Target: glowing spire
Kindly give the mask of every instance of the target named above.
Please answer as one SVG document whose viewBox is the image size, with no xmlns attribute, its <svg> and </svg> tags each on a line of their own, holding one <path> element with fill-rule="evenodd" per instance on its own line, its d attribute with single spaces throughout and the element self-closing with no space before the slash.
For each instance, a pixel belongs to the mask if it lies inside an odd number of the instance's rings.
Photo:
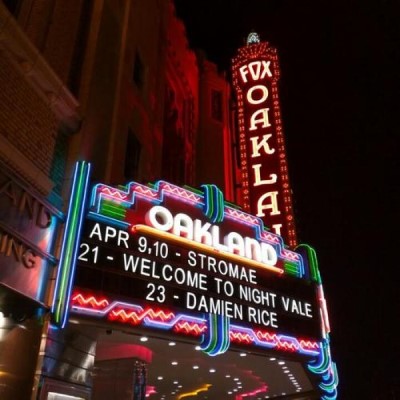
<svg viewBox="0 0 400 400">
<path fill-rule="evenodd" d="M 251 31 L 247 38 L 247 45 L 255 44 L 256 43 L 260 43 L 260 38 L 257 32 Z"/>
</svg>

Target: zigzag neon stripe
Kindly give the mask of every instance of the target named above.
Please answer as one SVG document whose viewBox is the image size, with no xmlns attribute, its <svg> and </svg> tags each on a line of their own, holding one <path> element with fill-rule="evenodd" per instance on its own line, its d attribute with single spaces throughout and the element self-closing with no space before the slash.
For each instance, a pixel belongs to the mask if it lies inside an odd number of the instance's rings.
<svg viewBox="0 0 400 400">
<path fill-rule="evenodd" d="M 86 196 L 88 189 L 88 184 L 90 173 L 90 164 L 82 161 L 75 164 L 73 183 L 71 191 L 70 200 L 68 211 L 61 252 L 52 305 L 52 322 L 57 326 L 63 328 L 67 321 L 68 313 L 68 309 L 74 276 L 76 263 L 77 254 L 86 200 Z"/>
<path fill-rule="evenodd" d="M 99 299 L 92 295 L 85 295 L 77 291 L 71 298 L 71 311 L 80 314 L 100 318 L 106 318 L 110 320 L 137 326 L 142 325 L 148 327 L 152 327 L 164 330 L 172 330 L 178 333 L 191 334 L 198 336 L 207 332 L 207 319 L 203 317 L 198 317 L 181 313 L 177 314 L 167 310 L 155 310 L 149 307 L 145 309 L 139 305 L 117 301 L 111 301 L 103 297 Z M 293 352 L 309 356 L 315 356 L 320 355 L 320 344 L 317 342 L 301 339 L 285 335 L 259 330 L 255 330 L 237 325 L 230 324 L 229 329 L 229 338 L 230 342 L 253 345 L 263 348 L 274 349 L 287 352 Z M 225 337 L 225 344 L 229 340 Z"/>
</svg>

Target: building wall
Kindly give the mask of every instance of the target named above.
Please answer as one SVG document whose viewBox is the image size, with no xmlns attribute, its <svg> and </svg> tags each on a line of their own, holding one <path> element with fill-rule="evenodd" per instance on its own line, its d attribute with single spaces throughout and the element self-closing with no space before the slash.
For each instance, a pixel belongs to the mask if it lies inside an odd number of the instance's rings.
<svg viewBox="0 0 400 400">
<path fill-rule="evenodd" d="M 0 399 L 30 399 L 46 315 L 47 294 L 55 266 L 53 259 L 56 255 L 55 244 L 57 231 L 61 224 L 62 214 L 60 209 L 62 205 L 61 193 L 64 171 L 63 162 L 58 162 L 55 158 L 59 144 L 76 129 L 79 123 L 76 100 L 63 85 L 61 79 L 52 69 L 4 5 L 0 3 L 0 167 L 1 182 L 0 197 L 1 206 L 0 231 Z M 27 257 L 33 261 L 27 263 Z"/>
<path fill-rule="evenodd" d="M 230 89 L 224 74 L 218 72 L 216 65 L 210 62 L 200 53 L 198 53 L 200 65 L 200 93 L 199 97 L 200 107 L 199 133 L 197 139 L 197 147 L 196 180 L 199 184 L 204 183 L 215 184 L 224 192 L 225 196 L 228 200 L 233 201 L 234 197 L 232 169 L 232 144 L 230 138 L 230 114 L 229 107 Z"/>
</svg>

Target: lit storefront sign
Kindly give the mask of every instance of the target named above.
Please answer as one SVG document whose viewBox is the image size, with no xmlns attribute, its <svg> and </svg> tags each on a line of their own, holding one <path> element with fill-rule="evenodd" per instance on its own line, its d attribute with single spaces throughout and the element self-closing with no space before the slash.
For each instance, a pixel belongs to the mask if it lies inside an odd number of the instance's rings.
<svg viewBox="0 0 400 400">
<path fill-rule="evenodd" d="M 265 229 L 262 219 L 245 212 L 224 200 L 221 192 L 215 185 L 203 185 L 202 190 L 176 186 L 162 180 L 148 186 L 133 182 L 118 188 L 99 183 L 87 191 L 90 167 L 87 163 L 77 163 L 67 225 L 63 253 L 70 256 L 61 257 L 53 307 L 53 320 L 56 325 L 64 326 L 69 312 L 121 326 L 126 325 L 153 331 L 162 331 L 171 335 L 185 335 L 199 341 L 200 348 L 211 357 L 226 352 L 230 346 L 253 347 L 262 350 L 294 353 L 307 358 L 309 371 L 319 376 L 326 392 L 334 394 L 337 384 L 336 366 L 331 361 L 329 346 L 329 324 L 324 296 L 314 250 L 306 245 L 299 246 L 299 251 L 287 250 L 280 236 Z"/>
<path fill-rule="evenodd" d="M 82 232 L 75 260 L 77 265 L 70 291 L 64 291 L 67 298 L 72 289 L 72 311 L 110 320 L 186 333 L 191 330 L 200 336 L 209 325 L 215 324 L 216 336 L 227 336 L 225 347 L 231 342 L 245 342 L 270 348 L 281 347 L 295 348 L 302 353 L 314 352 L 321 335 L 321 320 L 317 286 L 301 255 L 286 248 L 280 236 L 265 230 L 261 219 L 246 213 L 224 200 L 219 189 L 213 185 L 204 185 L 201 191 L 179 187 L 160 180 L 155 185 L 146 186 L 133 182 L 121 189 L 99 184 L 93 187 L 83 225 Z M 57 287 L 70 287 L 61 271 Z M 62 308 L 54 306 L 55 314 Z M 65 320 L 56 315 L 56 321 Z"/>
<path fill-rule="evenodd" d="M 263 219 L 264 223 L 276 233 L 282 236 L 287 244 L 294 248 L 297 244 L 294 222 L 285 148 L 278 92 L 278 80 L 280 75 L 277 52 L 265 42 L 260 42 L 254 34 L 249 36 L 248 45 L 239 49 L 237 57 L 233 59 L 232 68 L 232 73 L 238 108 L 237 113 L 237 118 L 239 133 L 239 143 L 242 180 L 242 197 L 244 210 Z"/>
</svg>

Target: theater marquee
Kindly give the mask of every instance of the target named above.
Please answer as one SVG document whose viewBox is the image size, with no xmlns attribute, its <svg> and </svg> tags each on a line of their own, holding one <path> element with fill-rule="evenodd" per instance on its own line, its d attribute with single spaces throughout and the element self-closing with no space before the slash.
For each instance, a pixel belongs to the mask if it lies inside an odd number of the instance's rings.
<svg viewBox="0 0 400 400">
<path fill-rule="evenodd" d="M 316 275 L 310 271 L 309 262 L 299 253 L 286 248 L 280 236 L 266 230 L 261 219 L 246 213 L 224 200 L 221 191 L 213 185 L 203 185 L 201 190 L 178 187 L 163 180 L 148 186 L 133 182 L 118 188 L 98 183 L 92 189 L 87 208 L 82 215 L 82 229 L 75 253 L 76 266 L 71 264 L 71 280 L 59 273 L 58 292 L 65 286 L 71 312 L 106 321 L 149 329 L 160 329 L 171 334 L 198 337 L 204 351 L 212 355 L 224 352 L 232 345 L 257 346 L 262 349 L 280 349 L 306 355 L 317 355 L 324 321 Z M 56 322 L 64 321 L 61 296 L 56 291 L 54 309 Z"/>
</svg>

